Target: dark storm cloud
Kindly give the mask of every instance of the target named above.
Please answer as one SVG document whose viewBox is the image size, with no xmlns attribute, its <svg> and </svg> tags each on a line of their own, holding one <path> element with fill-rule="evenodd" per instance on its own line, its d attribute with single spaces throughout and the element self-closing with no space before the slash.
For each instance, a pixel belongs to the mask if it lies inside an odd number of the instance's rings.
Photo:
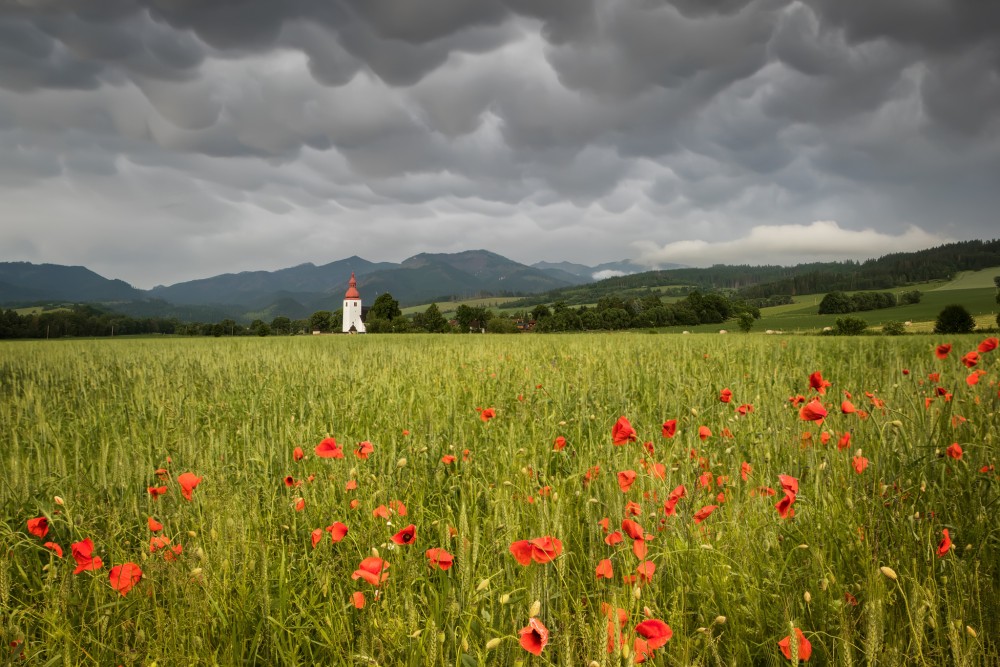
<svg viewBox="0 0 1000 667">
<path fill-rule="evenodd" d="M 521 260 L 564 259 L 594 262 L 636 254 L 636 241 L 649 264 L 683 253 L 736 255 L 778 232 L 793 240 L 776 249 L 788 262 L 804 256 L 808 239 L 818 234 L 843 253 L 875 243 L 903 245 L 993 235 L 1000 195 L 992 182 L 1000 160 L 1000 4 L 967 0 L 616 0 L 212 0 L 0 0 L 0 187 L 6 206 L 0 242 L 65 261 L 86 246 L 96 262 L 112 268 L 115 258 L 99 249 L 113 244 L 117 256 L 143 257 L 129 266 L 140 285 L 235 269 L 270 268 L 329 257 L 346 231 L 362 226 L 375 237 L 353 244 L 376 259 L 399 259 L 417 251 L 487 246 Z M 188 259 L 160 261 L 142 250 L 151 243 Z M 747 240 L 721 246 L 712 239 Z"/>
</svg>

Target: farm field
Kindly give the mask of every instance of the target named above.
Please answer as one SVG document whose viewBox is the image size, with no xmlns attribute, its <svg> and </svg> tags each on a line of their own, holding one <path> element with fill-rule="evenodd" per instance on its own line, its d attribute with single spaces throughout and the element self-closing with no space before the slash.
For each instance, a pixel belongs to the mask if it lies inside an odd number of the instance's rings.
<svg viewBox="0 0 1000 667">
<path fill-rule="evenodd" d="M 27 665 L 319 664 L 330 665 L 784 665 L 801 659 L 817 665 L 1000 665 L 1000 558 L 997 354 L 983 336 L 882 337 L 559 335 L 542 336 L 366 336 L 7 342 L 0 347 L 0 611 L 1 659 Z"/>
</svg>

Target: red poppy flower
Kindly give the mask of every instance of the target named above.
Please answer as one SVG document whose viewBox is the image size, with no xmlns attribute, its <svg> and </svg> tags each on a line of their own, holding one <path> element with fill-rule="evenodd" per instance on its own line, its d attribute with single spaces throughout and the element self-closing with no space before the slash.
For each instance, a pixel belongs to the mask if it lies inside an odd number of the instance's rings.
<svg viewBox="0 0 1000 667">
<path fill-rule="evenodd" d="M 293 461 L 301 461 L 304 457 L 304 450 L 300 447 L 295 447 L 293 451 Z"/>
<path fill-rule="evenodd" d="M 826 394 L 826 387 L 832 386 L 832 383 L 824 379 L 820 371 L 816 371 L 809 376 L 809 382 L 810 388 L 814 389 L 820 394 Z"/>
<path fill-rule="evenodd" d="M 673 516 L 676 512 L 676 506 L 680 499 L 686 495 L 686 488 L 682 485 L 675 488 L 670 494 L 664 504 L 663 511 L 666 516 Z"/>
<path fill-rule="evenodd" d="M 844 400 L 841 405 L 841 410 L 843 414 L 851 414 L 856 412 L 855 406 L 848 400 Z"/>
<path fill-rule="evenodd" d="M 150 537 L 149 552 L 154 553 L 158 550 L 168 547 L 171 541 L 170 538 L 163 536 L 155 536 L 151 538 Z"/>
<path fill-rule="evenodd" d="M 641 516 L 642 512 L 641 505 L 634 501 L 628 501 L 625 506 L 625 514 L 632 516 Z M 648 496 L 648 494 L 643 494 Z"/>
<path fill-rule="evenodd" d="M 312 547 L 314 550 L 322 539 L 322 535 L 325 529 L 318 528 L 311 531 L 311 539 Z"/>
<path fill-rule="evenodd" d="M 669 625 L 658 619 L 648 619 L 639 623 L 635 629 L 636 633 L 645 639 L 650 649 L 657 649 L 665 645 L 672 637 L 672 631 Z"/>
<path fill-rule="evenodd" d="M 699 524 L 709 517 L 717 508 L 717 505 L 706 505 L 697 511 L 694 515 L 694 523 Z"/>
<path fill-rule="evenodd" d="M 857 598 L 850 593 L 845 591 L 845 601 L 849 604 L 853 606 L 857 606 L 858 602 Z"/>
<path fill-rule="evenodd" d="M 947 344 L 941 344 L 936 347 L 935 352 L 937 358 L 942 360 L 946 358 L 950 352 L 952 348 L 951 344 L 945 343 Z"/>
<path fill-rule="evenodd" d="M 396 545 L 407 545 L 412 543 L 415 539 L 415 525 L 410 524 L 393 535 L 391 539 Z"/>
<path fill-rule="evenodd" d="M 456 461 L 456 457 L 453 455 L 443 455 L 441 458 L 441 462 L 446 465 L 450 465 Z"/>
<path fill-rule="evenodd" d="M 979 344 L 977 348 L 978 352 L 982 353 L 986 353 L 995 350 L 1000 344 L 1000 340 L 995 337 L 991 337 L 984 340 Z"/>
<path fill-rule="evenodd" d="M 390 519 L 390 513 L 388 507 L 384 505 L 380 505 L 373 510 L 372 514 L 374 518 Z"/>
<path fill-rule="evenodd" d="M 168 491 L 168 487 L 165 486 L 155 487 L 150 486 L 147 490 L 150 496 L 155 500 L 161 495 L 165 495 Z"/>
<path fill-rule="evenodd" d="M 698 428 L 698 437 L 703 441 L 712 436 L 712 432 L 709 427 L 703 425 Z"/>
<path fill-rule="evenodd" d="M 49 530 L 49 525 L 47 517 L 43 516 L 41 517 L 34 518 L 27 520 L 27 528 L 30 533 L 40 538 L 44 538 L 47 534 Z"/>
<path fill-rule="evenodd" d="M 636 569 L 637 576 L 642 583 L 649 583 L 651 581 L 656 569 L 656 564 L 652 561 L 643 561 Z"/>
<path fill-rule="evenodd" d="M 303 511 L 306 505 L 305 499 L 299 497 L 295 503 L 294 507 L 296 511 Z"/>
<path fill-rule="evenodd" d="M 719 400 L 724 403 L 730 403 L 732 399 L 732 392 L 729 388 L 724 388 L 720 393 Z"/>
<path fill-rule="evenodd" d="M 607 533 L 610 525 L 610 521 L 608 517 L 605 517 L 598 521 L 598 523 L 602 528 L 605 533 Z"/>
<path fill-rule="evenodd" d="M 286 487 L 291 488 L 296 487 L 301 485 L 301 482 L 297 482 L 292 475 L 288 475 L 283 480 Z"/>
<path fill-rule="evenodd" d="M 496 416 L 496 411 L 493 407 L 484 409 L 479 413 L 480 419 L 484 422 L 488 422 Z"/>
<path fill-rule="evenodd" d="M 698 477 L 700 488 L 711 488 L 714 481 L 714 475 L 710 472 L 706 472 Z"/>
<path fill-rule="evenodd" d="M 353 479 L 346 481 L 345 488 L 346 491 L 352 491 L 357 489 L 358 485 L 357 481 Z"/>
<path fill-rule="evenodd" d="M 356 609 L 360 609 L 364 608 L 365 604 L 365 597 L 363 593 L 359 591 L 352 592 L 352 604 Z"/>
<path fill-rule="evenodd" d="M 604 578 L 609 579 L 613 579 L 613 568 L 610 559 L 602 559 L 599 563 L 595 571 L 596 578 L 599 579 Z"/>
<path fill-rule="evenodd" d="M 826 409 L 818 399 L 813 399 L 812 401 L 800 408 L 799 416 L 801 420 L 821 422 L 828 414 Z"/>
<path fill-rule="evenodd" d="M 398 500 L 390 500 L 389 505 L 390 510 L 394 512 L 399 516 L 406 516 L 408 511 L 406 505 Z"/>
<path fill-rule="evenodd" d="M 635 471 L 631 470 L 627 470 L 618 473 L 617 478 L 620 489 L 624 493 L 628 491 L 636 480 L 637 475 Z"/>
<path fill-rule="evenodd" d="M 352 575 L 352 580 L 362 579 L 374 586 L 377 587 L 389 577 L 386 571 L 389 567 L 388 563 L 377 557 L 367 557 L 361 561 L 358 568 Z"/>
<path fill-rule="evenodd" d="M 340 522 L 336 522 L 324 529 L 330 533 L 332 542 L 337 543 L 344 539 L 344 538 L 348 533 L 349 529 L 346 525 Z"/>
<path fill-rule="evenodd" d="M 529 621 L 529 625 L 520 630 L 520 645 L 527 651 L 537 656 L 541 654 L 549 639 L 549 632 L 539 619 L 532 617 Z"/>
<path fill-rule="evenodd" d="M 77 566 L 73 573 L 74 574 L 89 570 L 98 570 L 103 567 L 103 563 L 100 557 L 93 557 L 93 551 L 94 547 L 92 539 L 88 538 L 82 541 L 71 544 L 71 553 L 77 564 Z"/>
<path fill-rule="evenodd" d="M 851 432 L 845 432 L 838 441 L 838 450 L 843 450 L 850 446 L 851 436 Z"/>
<path fill-rule="evenodd" d="M 148 527 L 151 532 L 158 532 L 163 530 L 163 525 L 152 517 L 148 517 Z"/>
<path fill-rule="evenodd" d="M 53 551 L 59 558 L 63 558 L 63 551 L 60 545 L 56 543 L 52 542 L 44 542 L 43 547 L 47 548 Z"/>
<path fill-rule="evenodd" d="M 129 562 L 114 567 L 110 570 L 109 579 L 112 587 L 124 596 L 139 582 L 142 576 L 142 572 L 138 565 Z"/>
<path fill-rule="evenodd" d="M 632 539 L 639 539 L 644 537 L 644 532 L 640 524 L 629 519 L 623 519 L 621 526 L 622 531 Z"/>
<path fill-rule="evenodd" d="M 374 451 L 374 447 L 370 441 L 364 441 L 359 443 L 354 451 L 355 456 L 360 459 L 367 460 Z"/>
<path fill-rule="evenodd" d="M 353 510 L 357 508 L 359 505 L 359 501 L 356 499 L 352 499 L 349 504 L 349 508 Z"/>
<path fill-rule="evenodd" d="M 936 553 L 938 558 L 945 556 L 952 547 L 952 543 L 948 529 L 942 529 L 942 538 L 938 545 Z"/>
<path fill-rule="evenodd" d="M 635 442 L 638 438 L 636 432 L 626 417 L 621 416 L 614 425 L 612 431 L 612 436 L 613 444 L 617 446 L 623 445 L 629 442 Z"/>
<path fill-rule="evenodd" d="M 752 404 L 742 404 L 736 409 L 737 413 L 741 416 L 745 416 L 754 411 L 754 408 Z"/>
<path fill-rule="evenodd" d="M 561 541 L 550 536 L 546 536 L 529 540 L 532 547 L 532 558 L 535 562 L 544 564 L 553 560 L 561 554 L 563 549 Z"/>
<path fill-rule="evenodd" d="M 318 457 L 325 458 L 344 459 L 344 455 L 341 448 L 333 437 L 327 437 L 322 440 L 313 450 Z"/>
<path fill-rule="evenodd" d="M 562 436 L 557 436 L 554 441 L 554 451 L 560 451 L 566 447 L 567 443 L 566 438 Z"/>
<path fill-rule="evenodd" d="M 947 455 L 952 458 L 956 460 L 961 460 L 963 454 L 963 450 L 961 446 L 957 443 L 952 443 L 946 450 Z"/>
<path fill-rule="evenodd" d="M 669 438 L 673 438 L 676 434 L 677 428 L 677 419 L 671 419 L 664 422 L 662 426 L 662 433 L 663 437 Z"/>
<path fill-rule="evenodd" d="M 452 567 L 454 560 L 453 555 L 441 548 L 433 548 L 426 551 L 425 555 L 428 560 L 431 567 L 438 567 L 442 570 L 446 571 Z"/>
<path fill-rule="evenodd" d="M 623 541 L 624 537 L 620 531 L 616 531 L 606 536 L 604 540 L 609 546 L 613 546 Z"/>
<path fill-rule="evenodd" d="M 779 474 L 779 481 L 782 487 L 786 492 L 796 496 L 799 489 L 798 479 L 784 474 Z"/>
<path fill-rule="evenodd" d="M 783 498 L 779 502 L 775 504 L 775 507 L 782 519 L 786 519 L 794 516 L 794 510 L 792 506 L 795 503 L 796 495 L 786 492 Z"/>
<path fill-rule="evenodd" d="M 857 474 L 862 474 L 869 464 L 869 460 L 865 457 L 861 456 L 854 456 L 852 462 L 853 468 Z"/>
<path fill-rule="evenodd" d="M 807 398 L 801 395 L 797 395 L 793 397 L 789 397 L 789 402 L 795 407 L 801 404 L 806 402 Z"/>
<path fill-rule="evenodd" d="M 967 353 L 962 357 L 961 361 L 967 368 L 971 368 L 977 365 L 979 361 L 979 353 L 975 351 L 972 351 Z"/>
<path fill-rule="evenodd" d="M 186 500 L 191 501 L 194 489 L 199 485 L 203 478 L 196 476 L 192 473 L 186 472 L 178 476 L 177 482 L 181 487 L 182 495 Z"/>
<path fill-rule="evenodd" d="M 752 466 L 746 462 L 742 462 L 741 465 L 741 479 L 746 482 L 748 478 L 752 471 Z"/>
<path fill-rule="evenodd" d="M 509 548 L 510 553 L 512 554 L 520 565 L 525 566 L 530 565 L 532 558 L 532 546 L 528 540 L 520 540 L 511 544 Z"/>
<path fill-rule="evenodd" d="M 640 560 L 645 560 L 648 553 L 648 546 L 645 539 L 639 538 L 633 541 L 633 554 Z"/>
<path fill-rule="evenodd" d="M 799 628 L 795 628 L 795 632 L 797 636 L 798 644 L 798 660 L 802 662 L 807 662 L 811 656 L 811 645 Z M 782 653 L 786 659 L 791 659 L 791 637 L 787 636 L 779 642 L 778 645 Z"/>
</svg>

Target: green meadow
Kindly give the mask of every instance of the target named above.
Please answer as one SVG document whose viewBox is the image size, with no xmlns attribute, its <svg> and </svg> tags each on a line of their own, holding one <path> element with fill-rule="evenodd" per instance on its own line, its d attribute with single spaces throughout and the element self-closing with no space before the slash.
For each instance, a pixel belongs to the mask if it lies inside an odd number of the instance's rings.
<svg viewBox="0 0 1000 667">
<path fill-rule="evenodd" d="M 1000 489 L 998 485 L 998 351 L 983 352 L 972 369 L 960 362 L 984 337 L 651 336 L 627 333 L 535 336 L 360 336 L 9 342 L 0 346 L 0 665 L 628 665 L 785 665 L 804 658 L 816 665 L 1000 665 Z M 549 536 L 560 543 L 521 565 L 510 546 Z M 613 444 L 612 428 L 622 416 L 635 428 L 635 441 Z M 343 450 L 343 458 L 320 457 L 315 448 L 331 436 Z M 645 637 L 649 619 L 669 625 L 670 641 Z M 454 560 L 447 570 L 427 556 L 429 549 L 444 549 Z M 185 472 L 201 479 L 185 499 L 178 480 Z M 809 382 L 816 370 L 831 384 L 822 395 Z M 414 539 L 401 545 L 391 539 L 411 524 Z M 778 643 L 800 632 L 805 643 L 791 642 L 787 658 Z M 337 521 L 348 528 L 339 542 L 326 529 Z M 829 412 L 821 423 L 807 419 L 819 405 Z M 935 355 L 936 344 L 954 345 L 944 360 Z M 677 420 L 673 438 L 663 433 L 667 421 Z"/>
</svg>

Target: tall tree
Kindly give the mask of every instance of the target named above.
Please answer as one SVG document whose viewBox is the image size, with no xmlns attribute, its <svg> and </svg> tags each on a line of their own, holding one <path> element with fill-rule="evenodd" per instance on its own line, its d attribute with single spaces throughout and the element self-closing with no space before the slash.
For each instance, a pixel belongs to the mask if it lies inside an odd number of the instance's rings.
<svg viewBox="0 0 1000 667">
<path fill-rule="evenodd" d="M 377 297 L 369 312 L 369 316 L 376 319 L 381 319 L 390 321 L 402 315 L 398 301 L 394 299 L 390 293 L 386 292 Z"/>
</svg>

